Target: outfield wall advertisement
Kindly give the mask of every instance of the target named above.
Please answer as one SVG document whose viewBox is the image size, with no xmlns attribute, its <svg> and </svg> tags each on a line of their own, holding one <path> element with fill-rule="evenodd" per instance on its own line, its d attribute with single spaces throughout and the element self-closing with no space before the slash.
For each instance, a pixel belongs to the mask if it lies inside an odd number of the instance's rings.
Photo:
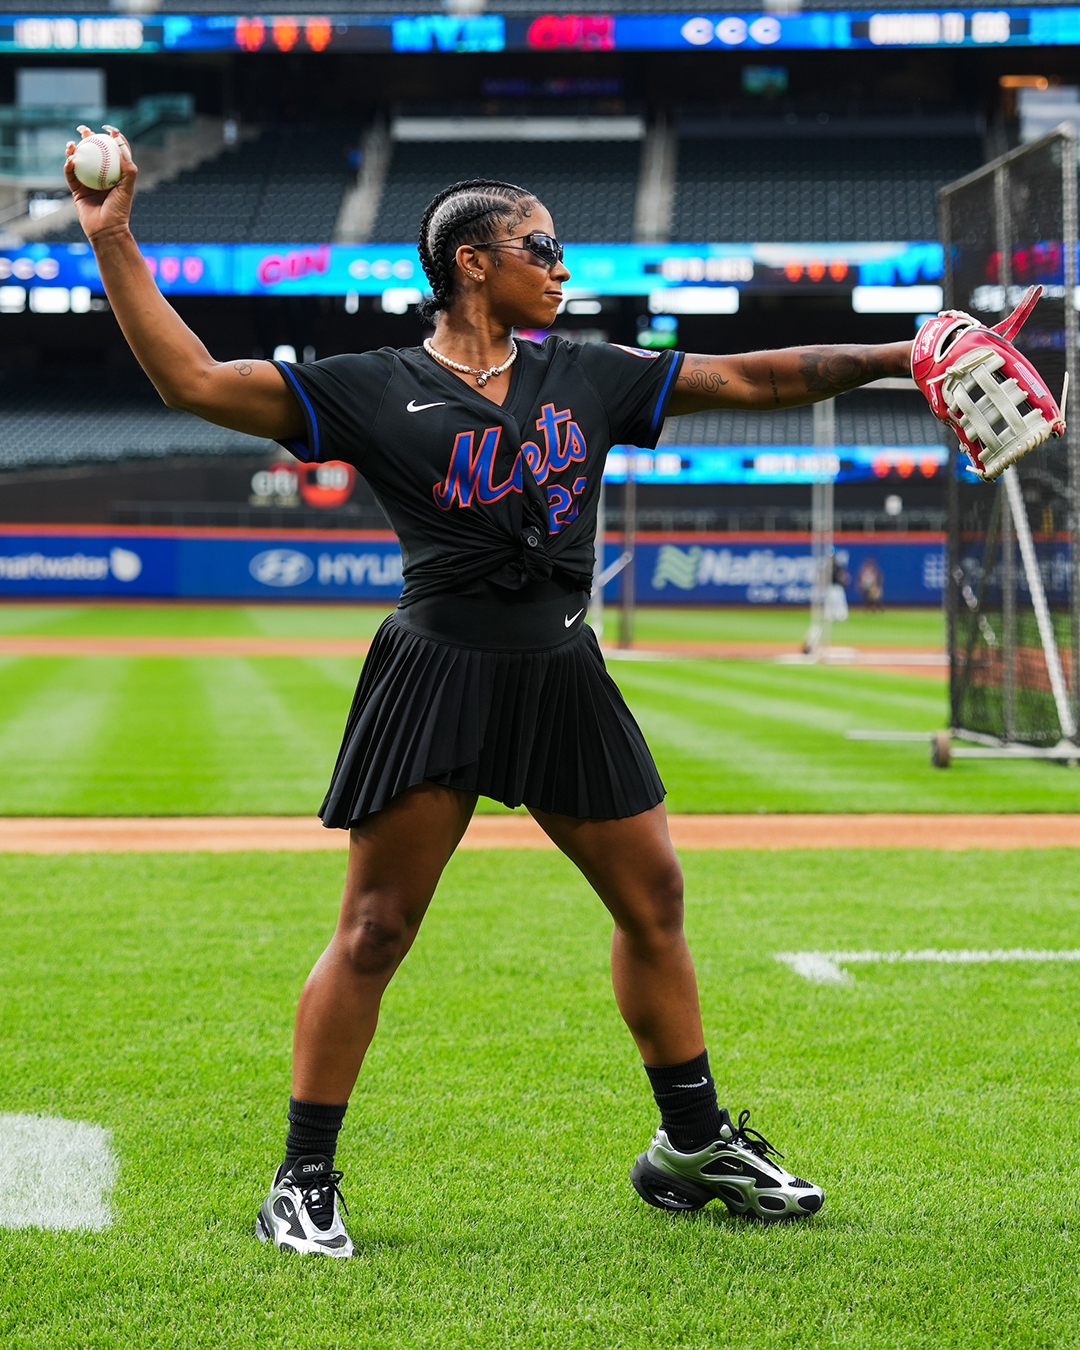
<svg viewBox="0 0 1080 1350">
<path fill-rule="evenodd" d="M 394 602 L 402 589 L 402 561 L 397 541 L 390 532 L 209 530 L 150 528 L 28 528 L 0 527 L 0 597 L 35 596 Z M 688 534 L 639 536 L 634 564 L 635 594 L 640 604 L 808 605 L 813 575 L 809 535 Z M 838 535 L 836 557 L 838 576 L 846 577 L 848 599 L 856 605 L 879 595 L 881 603 L 891 605 L 940 605 L 944 580 L 944 543 L 940 534 L 924 533 L 901 536 Z M 612 534 L 605 545 L 607 564 L 621 554 L 621 538 Z M 604 591 L 607 602 L 618 602 L 622 582 L 615 578 Z M 1067 559 L 1047 559 L 1047 567 L 1067 570 Z"/>
</svg>

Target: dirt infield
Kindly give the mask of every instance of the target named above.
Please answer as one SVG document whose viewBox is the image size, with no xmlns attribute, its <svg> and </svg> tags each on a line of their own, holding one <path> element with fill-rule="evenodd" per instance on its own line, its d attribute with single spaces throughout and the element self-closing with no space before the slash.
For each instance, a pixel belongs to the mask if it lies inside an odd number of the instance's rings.
<svg viewBox="0 0 1080 1350">
<path fill-rule="evenodd" d="M 241 637 L 92 637 L 70 636 L 0 636 L 0 656 L 33 657 L 323 657 L 331 656 L 363 658 L 370 646 L 370 639 Z"/>
<path fill-rule="evenodd" d="M 1080 847 L 1080 815 L 1047 814 L 1043 815 L 781 815 L 671 816 L 670 827 L 675 847 L 685 850 L 721 849 L 924 848 L 945 850 Z M 0 819 L 0 853 L 255 851 L 309 851 L 345 849 L 348 837 L 344 831 L 324 829 L 317 819 L 304 817 L 100 818 L 7 818 Z M 529 816 L 475 816 L 461 846 L 467 849 L 549 849 L 554 847 Z"/>
</svg>

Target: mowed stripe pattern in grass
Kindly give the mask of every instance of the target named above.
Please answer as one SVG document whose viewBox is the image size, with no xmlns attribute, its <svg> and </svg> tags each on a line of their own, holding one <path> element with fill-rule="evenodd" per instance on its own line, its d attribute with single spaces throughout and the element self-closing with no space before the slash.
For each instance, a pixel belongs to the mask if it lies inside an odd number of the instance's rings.
<svg viewBox="0 0 1080 1350">
<path fill-rule="evenodd" d="M 294 659 L 29 659 L 0 668 L 0 755 L 5 768 L 0 780 L 0 814 L 246 814 L 253 810 L 307 815 L 318 809 L 335 756 L 351 691 L 311 663 Z"/>
<path fill-rule="evenodd" d="M 767 663 L 682 661 L 657 663 L 611 662 L 611 667 L 654 752 L 670 794 L 667 804 L 672 811 L 834 811 L 838 812 L 1072 810 L 1080 803 L 1080 782 L 1075 775 L 1034 763 L 958 763 L 946 773 L 929 765 L 929 743 L 847 741 L 847 730 L 929 731 L 947 722 L 945 686 L 936 680 L 849 667 L 805 667 Z"/>
<path fill-rule="evenodd" d="M 0 634 L 72 636 L 178 636 L 371 637 L 390 609 L 377 605 L 313 605 L 290 603 L 256 605 L 105 602 L 92 605 L 0 603 Z M 655 641 L 784 642 L 799 650 L 808 626 L 806 609 L 771 607 L 705 608 L 672 606 L 636 609 L 635 636 L 639 646 Z M 942 646 L 945 627 L 940 608 L 894 609 L 872 613 L 853 608 L 848 624 L 833 626 L 834 641 L 857 646 Z M 611 637 L 617 626 L 617 610 L 607 609 Z"/>
<path fill-rule="evenodd" d="M 320 803 L 333 765 L 361 662 L 347 657 L 4 658 L 0 666 L 0 814 L 313 814 Z M 946 691 L 941 679 L 854 667 L 810 667 L 704 660 L 637 662 L 614 659 L 609 666 L 649 739 L 675 812 L 834 811 L 1070 811 L 1080 806 L 1080 777 L 1063 767 L 1039 763 L 957 762 L 947 773 L 930 769 L 926 745 L 846 741 L 845 730 L 932 730 L 946 723 Z M 357 608 L 206 606 L 61 607 L 0 605 L 0 631 L 60 635 L 370 637 L 385 611 Z M 641 640 L 793 640 L 806 616 L 786 611 L 653 611 L 640 617 Z M 933 642 L 941 615 L 907 612 L 855 616 L 843 638 L 874 643 Z M 481 811 L 503 809 L 481 801 Z"/>
<path fill-rule="evenodd" d="M 343 658 L 25 658 L 0 664 L 0 814 L 312 814 L 319 806 L 334 762 L 360 663 Z M 750 662 L 672 661 L 641 663 L 612 661 L 611 668 L 654 751 L 674 812 L 833 811 L 1069 811 L 1080 803 L 1080 782 L 1072 771 L 1044 763 L 958 763 L 946 773 L 932 770 L 924 745 L 845 740 L 846 729 L 928 730 L 944 722 L 944 688 L 935 680 L 853 668 L 809 668 Z"/>
<path fill-rule="evenodd" d="M 301 980 L 332 928 L 344 859 L 277 855 L 0 859 L 6 938 L 0 949 L 0 1111 L 49 1114 L 109 1128 L 120 1165 L 113 1226 L 99 1233 L 0 1232 L 0 1342 L 14 1350 L 258 1345 L 453 1350 L 693 1347 L 697 1350 L 990 1350 L 1072 1346 L 1080 1310 L 1075 1277 L 1076 1198 L 1075 966 L 868 966 L 853 988 L 815 988 L 774 961 L 776 951 L 1075 945 L 1080 903 L 1074 852 L 941 856 L 927 852 L 688 856 L 688 915 L 714 1069 L 724 1095 L 828 1192 L 827 1209 L 806 1227 L 748 1228 L 715 1206 L 690 1219 L 643 1207 L 628 1186 L 628 1168 L 655 1123 L 645 1077 L 612 1003 L 607 973 L 608 920 L 566 861 L 540 854 L 461 855 L 452 862 L 417 944 L 389 992 L 377 1041 L 347 1117 L 341 1152 L 359 1259 L 322 1265 L 286 1260 L 253 1241 L 251 1220 L 283 1141 L 292 1009 Z"/>
</svg>

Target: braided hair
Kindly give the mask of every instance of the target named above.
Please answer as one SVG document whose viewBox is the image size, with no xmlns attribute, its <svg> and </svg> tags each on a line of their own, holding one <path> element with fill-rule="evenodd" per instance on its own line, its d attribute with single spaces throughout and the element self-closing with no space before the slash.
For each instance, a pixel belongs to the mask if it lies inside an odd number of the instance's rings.
<svg viewBox="0 0 1080 1350">
<path fill-rule="evenodd" d="M 518 203 L 535 200 L 534 194 L 516 185 L 495 180 L 478 178 L 458 182 L 439 192 L 426 209 L 419 228 L 418 247 L 422 265 L 433 294 L 418 305 L 417 313 L 423 321 L 434 322 L 437 314 L 448 306 L 453 297 L 456 281 L 455 251 L 465 242 L 485 242 L 494 238 L 501 223 L 514 217 Z"/>
</svg>

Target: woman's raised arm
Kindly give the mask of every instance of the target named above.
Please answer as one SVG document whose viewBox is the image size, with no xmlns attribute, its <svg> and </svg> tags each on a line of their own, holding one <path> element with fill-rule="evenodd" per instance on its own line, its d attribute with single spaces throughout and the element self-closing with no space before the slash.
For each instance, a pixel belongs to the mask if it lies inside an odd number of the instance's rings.
<svg viewBox="0 0 1080 1350">
<path fill-rule="evenodd" d="M 668 410 L 670 416 L 724 407 L 763 411 L 818 402 L 883 377 L 910 376 L 910 340 L 882 345 L 845 345 L 781 349 L 726 356 L 686 355 Z"/>
<path fill-rule="evenodd" d="M 106 193 L 90 189 L 76 179 L 72 159 L 75 143 L 68 142 L 65 172 L 85 234 L 93 248 L 109 303 L 137 360 L 169 407 L 191 412 L 208 421 L 241 432 L 277 439 L 303 435 L 302 416 L 280 373 L 270 362 L 246 359 L 229 362 L 216 362 L 198 337 L 183 322 L 158 289 L 128 228 L 137 171 L 124 138 L 113 130 L 121 151 L 122 177 L 118 185 Z M 84 138 L 90 129 L 80 128 Z"/>
</svg>

